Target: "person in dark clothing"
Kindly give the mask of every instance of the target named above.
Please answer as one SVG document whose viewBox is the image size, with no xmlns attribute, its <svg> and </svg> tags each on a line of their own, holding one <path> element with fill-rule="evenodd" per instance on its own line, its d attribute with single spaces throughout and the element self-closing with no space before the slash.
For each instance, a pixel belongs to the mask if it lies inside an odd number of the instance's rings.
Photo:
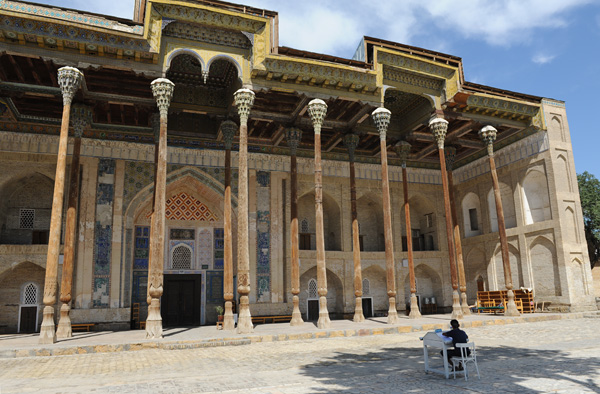
<svg viewBox="0 0 600 394">
<path fill-rule="evenodd" d="M 447 354 L 448 362 L 451 363 L 451 357 L 461 357 L 461 352 L 456 346 L 457 343 L 468 343 L 468 336 L 465 331 L 459 329 L 460 325 L 456 319 L 452 319 L 450 323 L 452 330 L 442 333 L 443 336 L 451 338 L 453 343 L 454 349 L 448 349 Z M 468 354 L 470 353 L 469 349 L 466 349 Z"/>
</svg>

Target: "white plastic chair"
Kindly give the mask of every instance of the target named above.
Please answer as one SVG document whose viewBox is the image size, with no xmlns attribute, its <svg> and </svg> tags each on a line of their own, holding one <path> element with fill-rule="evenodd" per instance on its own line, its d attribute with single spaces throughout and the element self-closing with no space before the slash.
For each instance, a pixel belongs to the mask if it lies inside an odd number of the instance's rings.
<svg viewBox="0 0 600 394">
<path fill-rule="evenodd" d="M 451 357 L 452 365 L 452 371 L 454 379 L 456 379 L 457 366 L 462 366 L 464 372 L 464 376 L 466 381 L 468 380 L 468 363 L 473 363 L 476 369 L 479 380 L 480 378 L 476 356 L 476 350 L 474 341 L 467 343 L 457 343 L 456 346 L 461 352 L 461 357 Z"/>
</svg>

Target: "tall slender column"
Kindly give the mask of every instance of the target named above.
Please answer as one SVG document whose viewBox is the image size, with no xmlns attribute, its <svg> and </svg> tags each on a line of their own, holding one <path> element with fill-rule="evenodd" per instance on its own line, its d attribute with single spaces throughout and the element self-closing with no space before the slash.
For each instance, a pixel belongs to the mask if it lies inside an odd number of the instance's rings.
<svg viewBox="0 0 600 394">
<path fill-rule="evenodd" d="M 89 107 L 82 105 L 74 105 L 72 108 L 71 124 L 74 130 L 74 144 L 71 165 L 69 187 L 68 207 L 67 211 L 66 220 L 64 254 L 60 299 L 62 303 L 59 323 L 56 334 L 58 338 L 68 338 L 72 337 L 71 321 L 69 316 L 70 310 L 70 303 L 72 299 L 72 291 L 73 271 L 75 255 L 75 247 L 77 227 L 77 204 L 79 196 L 79 175 L 80 159 L 81 137 L 84 129 L 88 127 L 91 123 L 92 113 Z"/>
<path fill-rule="evenodd" d="M 237 332 L 240 334 L 251 333 L 253 329 L 249 304 L 250 283 L 249 274 L 248 213 L 248 157 L 247 134 L 247 123 L 252 105 L 254 104 L 255 93 L 248 89 L 239 89 L 234 94 L 235 104 L 237 108 L 240 119 L 239 153 L 238 202 L 238 292 L 240 299 L 238 323 Z"/>
<path fill-rule="evenodd" d="M 446 165 L 449 189 L 450 202 L 453 225 L 453 230 L 455 246 L 458 275 L 462 313 L 466 316 L 471 315 L 467 300 L 466 289 L 466 281 L 462 248 L 462 244 L 456 209 L 456 205 L 454 197 L 453 178 L 453 168 L 456 155 L 456 148 L 453 146 L 445 146 L 445 153 Z"/>
<path fill-rule="evenodd" d="M 317 327 L 323 329 L 329 328 L 331 324 L 327 307 L 327 292 L 326 263 L 325 258 L 324 235 L 322 193 L 322 173 L 321 150 L 321 127 L 327 111 L 327 106 L 323 100 L 317 99 L 312 99 L 308 105 L 308 111 L 312 121 L 315 135 L 314 139 L 315 159 L 314 165 L 315 177 L 315 201 L 316 223 L 317 272 L 317 278 L 319 301 L 319 317 Z"/>
<path fill-rule="evenodd" d="M 365 320 L 362 307 L 362 297 L 363 293 L 362 282 L 362 276 L 359 225 L 357 211 L 356 181 L 355 174 L 355 151 L 359 141 L 359 136 L 355 134 L 347 134 L 344 138 L 344 143 L 348 150 L 349 158 L 350 180 L 351 207 L 352 221 L 353 260 L 354 262 L 354 279 L 355 301 L 355 311 L 353 319 L 354 322 L 362 322 Z"/>
<path fill-rule="evenodd" d="M 160 312 L 160 298 L 163 293 L 163 282 L 165 231 L 166 172 L 167 163 L 167 131 L 168 111 L 175 86 L 170 80 L 163 78 L 158 78 L 151 83 L 152 91 L 160 113 L 160 133 L 158 147 L 158 157 L 156 169 L 154 203 L 154 212 L 151 217 L 151 231 L 153 236 L 150 240 L 150 253 L 148 283 L 148 291 L 150 302 L 146 324 L 146 338 L 153 339 L 162 338 L 162 318 Z"/>
<path fill-rule="evenodd" d="M 435 118 L 430 121 L 429 126 L 437 142 L 440 161 L 442 184 L 443 190 L 446 225 L 446 232 L 448 247 L 448 254 L 450 266 L 451 280 L 453 292 L 452 319 L 458 319 L 463 317 L 458 290 L 457 270 L 454 255 L 454 250 L 453 233 L 449 191 L 446 169 L 446 165 L 444 149 L 444 143 L 449 121 L 441 118 Z"/>
<path fill-rule="evenodd" d="M 291 211 L 291 290 L 293 297 L 293 307 L 292 318 L 290 324 L 292 326 L 298 326 L 304 324 L 299 307 L 300 280 L 299 279 L 299 242 L 297 198 L 298 198 L 297 171 L 297 156 L 296 158 L 297 149 L 302 137 L 302 130 L 298 128 L 288 128 L 285 134 L 288 146 L 290 147 L 291 165 L 290 171 L 291 173 L 291 201 L 290 205 Z"/>
<path fill-rule="evenodd" d="M 48 247 L 43 301 L 44 305 L 42 325 L 40 331 L 39 344 L 50 344 L 56 342 L 54 315 L 54 306 L 56 302 L 58 266 L 62 217 L 68 136 L 69 123 L 72 100 L 80 85 L 83 75 L 78 69 L 70 67 L 63 67 L 58 70 L 58 81 L 63 97 L 63 110 L 56 169 L 55 180 Z"/>
<path fill-rule="evenodd" d="M 154 155 L 153 192 L 151 210 L 150 214 L 151 224 L 152 222 L 152 217 L 154 214 L 156 207 L 157 174 L 159 155 L 160 126 L 160 113 L 153 113 L 150 118 L 150 120 L 153 130 L 155 146 L 154 149 Z M 150 290 L 150 286 L 147 286 L 147 303 L 149 307 L 152 299 L 149 294 Z M 152 226 L 150 229 L 150 239 L 154 239 L 154 230 L 155 230 Z M 148 260 L 148 267 L 152 266 L 151 257 L 153 256 L 149 255 Z"/>
<path fill-rule="evenodd" d="M 232 218 L 231 195 L 231 149 L 234 137 L 237 131 L 238 127 L 236 123 L 230 120 L 227 120 L 221 123 L 221 130 L 223 135 L 225 148 L 225 181 L 224 204 L 224 289 L 225 311 L 223 322 L 223 330 L 235 330 L 235 322 L 232 309 L 232 302 L 234 298 L 233 287 L 233 257 L 232 234 Z"/>
<path fill-rule="evenodd" d="M 479 135 L 486 146 L 488 154 L 492 178 L 496 207 L 502 259 L 504 271 L 504 275 L 508 301 L 506 307 L 505 316 L 519 316 L 520 314 L 516 306 L 514 299 L 513 287 L 511 270 L 509 257 L 508 244 L 506 235 L 504 215 L 495 162 L 493 144 L 496 138 L 497 130 L 491 126 L 485 126 L 479 131 Z"/>
<path fill-rule="evenodd" d="M 393 147 L 401 161 L 402 165 L 403 191 L 404 199 L 404 206 L 405 220 L 408 258 L 409 276 L 411 297 L 410 300 L 410 311 L 409 318 L 414 319 L 420 318 L 421 316 L 416 295 L 416 281 L 415 277 L 413 253 L 412 240 L 412 231 L 410 219 L 410 210 L 408 196 L 408 187 L 406 163 L 411 147 L 409 143 L 405 141 L 401 141 Z"/>
<path fill-rule="evenodd" d="M 381 167 L 382 173 L 382 194 L 383 206 L 384 228 L 386 266 L 387 292 L 389 301 L 388 320 L 388 324 L 394 324 L 398 322 L 398 318 L 396 306 L 396 292 L 395 267 L 393 241 L 391 217 L 391 208 L 389 186 L 386 135 L 391 116 L 391 111 L 381 107 L 373 111 L 372 116 L 379 132 L 380 136 Z"/>
</svg>

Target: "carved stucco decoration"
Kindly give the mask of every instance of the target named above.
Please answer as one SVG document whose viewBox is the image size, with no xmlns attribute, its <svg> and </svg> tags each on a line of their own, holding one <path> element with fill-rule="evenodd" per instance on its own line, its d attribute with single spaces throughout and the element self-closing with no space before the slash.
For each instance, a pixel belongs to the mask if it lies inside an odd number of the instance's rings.
<svg viewBox="0 0 600 394">
<path fill-rule="evenodd" d="M 244 49 L 248 49 L 252 47 L 252 44 L 248 38 L 242 33 L 223 29 L 211 28 L 205 26 L 189 23 L 177 22 L 169 24 L 163 31 L 163 35 L 179 38 L 219 45 Z"/>
<path fill-rule="evenodd" d="M 540 129 L 546 129 L 542 115 L 540 106 L 519 102 L 507 100 L 492 96 L 477 95 L 473 94 L 467 98 L 467 104 L 469 108 L 480 108 L 489 110 L 493 110 L 504 115 L 510 115 L 510 114 L 522 116 L 530 119 L 530 125 L 531 125 Z"/>
<path fill-rule="evenodd" d="M 243 17 L 224 10 L 217 12 L 195 6 L 191 4 L 187 6 L 164 4 L 153 4 L 153 7 L 164 17 L 177 20 L 203 24 L 218 27 L 232 29 L 254 33 L 258 33 L 266 24 L 266 19 L 261 20 L 257 17 L 247 15 Z"/>
</svg>

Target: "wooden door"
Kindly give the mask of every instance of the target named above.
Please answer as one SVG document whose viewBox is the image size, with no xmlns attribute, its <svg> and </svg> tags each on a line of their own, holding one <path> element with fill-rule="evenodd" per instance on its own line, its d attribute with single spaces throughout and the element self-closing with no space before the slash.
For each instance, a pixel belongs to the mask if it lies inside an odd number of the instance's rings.
<svg viewBox="0 0 600 394">
<path fill-rule="evenodd" d="M 37 331 L 36 323 L 37 313 L 37 306 L 22 306 L 21 309 L 20 332 L 23 333 L 32 333 Z"/>
<path fill-rule="evenodd" d="M 161 313 L 165 327 L 172 326 L 192 326 L 200 324 L 200 290 L 201 280 L 200 275 L 165 275 L 165 281 L 164 292 L 161 307 Z"/>
<path fill-rule="evenodd" d="M 319 300 L 308 300 L 308 313 L 307 320 L 310 321 L 317 321 L 319 318 Z"/>
<path fill-rule="evenodd" d="M 363 314 L 365 318 L 368 318 L 373 317 L 372 298 L 362 298 L 362 304 Z"/>
</svg>

